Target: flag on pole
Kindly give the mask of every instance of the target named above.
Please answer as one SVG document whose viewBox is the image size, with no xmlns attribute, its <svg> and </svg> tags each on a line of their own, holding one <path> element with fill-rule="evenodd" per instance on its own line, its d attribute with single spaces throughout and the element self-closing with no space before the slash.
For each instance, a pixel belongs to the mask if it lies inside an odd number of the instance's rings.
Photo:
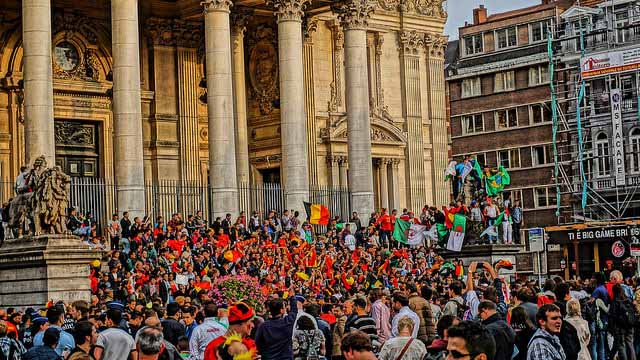
<svg viewBox="0 0 640 360">
<path fill-rule="evenodd" d="M 504 167 L 500 166 L 497 173 L 491 176 L 486 176 L 486 189 L 487 195 L 491 197 L 495 196 L 503 190 L 505 186 L 510 184 L 510 176 Z"/>
<path fill-rule="evenodd" d="M 466 177 L 474 170 L 474 167 L 472 161 L 467 161 L 464 165 L 461 175 L 461 179 L 463 183 L 464 182 Z"/>
<path fill-rule="evenodd" d="M 327 207 L 321 204 L 313 204 L 306 202 L 304 202 L 305 209 L 307 213 L 308 221 L 309 219 L 310 224 L 317 225 L 328 225 L 330 216 L 329 211 Z"/>
<path fill-rule="evenodd" d="M 474 164 L 473 168 L 477 174 L 477 176 L 480 180 L 480 182 L 483 178 L 483 172 L 477 159 L 476 159 L 472 161 L 474 162 Z"/>
<path fill-rule="evenodd" d="M 480 235 L 481 238 L 485 235 L 492 236 L 498 236 L 498 226 L 503 222 L 505 214 L 504 210 L 496 219 L 493 224 L 483 231 Z"/>
<path fill-rule="evenodd" d="M 406 244 L 408 243 L 408 234 L 407 232 L 411 225 L 408 221 L 397 219 L 394 228 L 393 234 L 393 238 L 397 241 L 401 243 Z"/>
<path fill-rule="evenodd" d="M 445 182 L 449 181 L 451 179 L 456 176 L 456 170 L 455 170 L 457 163 L 456 161 L 451 161 L 445 170 L 444 176 L 445 174 L 445 179 L 444 177 Z"/>
<path fill-rule="evenodd" d="M 459 214 L 455 214 L 452 229 L 448 239 L 447 248 L 449 250 L 458 252 L 461 251 L 464 239 L 466 227 L 466 217 Z"/>
<path fill-rule="evenodd" d="M 436 224 L 437 233 L 438 239 L 438 244 L 442 247 L 446 246 L 445 245 L 447 237 L 448 239 L 449 230 L 446 226 L 445 224 L 437 223 Z"/>
</svg>

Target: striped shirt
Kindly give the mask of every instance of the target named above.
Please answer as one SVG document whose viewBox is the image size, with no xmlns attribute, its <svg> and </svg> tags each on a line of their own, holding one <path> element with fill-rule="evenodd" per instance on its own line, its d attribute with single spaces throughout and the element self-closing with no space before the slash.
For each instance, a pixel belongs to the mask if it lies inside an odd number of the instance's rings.
<svg viewBox="0 0 640 360">
<path fill-rule="evenodd" d="M 366 316 L 358 316 L 347 323 L 345 327 L 346 332 L 357 331 L 361 331 L 367 334 L 372 342 L 378 340 L 376 321 L 372 317 Z"/>
</svg>

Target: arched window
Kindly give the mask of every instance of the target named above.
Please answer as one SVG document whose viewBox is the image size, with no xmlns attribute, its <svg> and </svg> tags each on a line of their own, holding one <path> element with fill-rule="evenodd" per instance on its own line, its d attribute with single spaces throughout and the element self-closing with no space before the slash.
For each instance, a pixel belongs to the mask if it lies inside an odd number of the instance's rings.
<svg viewBox="0 0 640 360">
<path fill-rule="evenodd" d="M 640 128 L 635 128 L 630 131 L 629 136 L 629 147 L 628 152 L 629 156 L 630 172 L 635 173 L 640 173 Z"/>
<path fill-rule="evenodd" d="M 596 137 L 595 145 L 596 151 L 596 171 L 598 177 L 605 177 L 610 175 L 610 161 L 609 142 L 607 134 L 601 131 Z"/>
</svg>

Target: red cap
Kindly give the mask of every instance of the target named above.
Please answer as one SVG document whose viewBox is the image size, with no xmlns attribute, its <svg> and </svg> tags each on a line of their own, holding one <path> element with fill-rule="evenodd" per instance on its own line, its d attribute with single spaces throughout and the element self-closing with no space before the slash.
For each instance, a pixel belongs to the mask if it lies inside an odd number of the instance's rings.
<svg viewBox="0 0 640 360">
<path fill-rule="evenodd" d="M 240 302 L 229 308 L 229 314 L 228 316 L 229 324 L 236 324 L 244 322 L 253 318 L 255 314 L 252 308 L 248 305 L 244 303 Z"/>
</svg>

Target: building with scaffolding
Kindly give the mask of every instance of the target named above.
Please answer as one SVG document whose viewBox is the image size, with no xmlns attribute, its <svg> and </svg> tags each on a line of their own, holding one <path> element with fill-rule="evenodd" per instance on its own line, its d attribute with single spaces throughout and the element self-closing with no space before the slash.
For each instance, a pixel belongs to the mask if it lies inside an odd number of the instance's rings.
<svg viewBox="0 0 640 360">
<path fill-rule="evenodd" d="M 484 169 L 502 166 L 510 173 L 511 183 L 498 197 L 498 201 L 519 201 L 523 209 L 522 244 L 508 249 L 504 246 L 490 249 L 488 254 L 481 252 L 477 245 L 464 246 L 462 256 L 468 251 L 470 257 L 479 256 L 504 257 L 514 261 L 518 275 L 532 275 L 538 272 L 560 272 L 561 252 L 552 251 L 542 257 L 549 266 L 537 267 L 537 256 L 532 256 L 527 245 L 528 229 L 556 225 L 553 168 L 551 98 L 549 82 L 549 59 L 547 51 L 547 32 L 551 25 L 557 23 L 562 13 L 572 5 L 572 1 L 551 1 L 545 0 L 536 5 L 502 13 L 488 14 L 484 5 L 473 10 L 473 23 L 459 28 L 459 41 L 450 43 L 445 61 L 449 100 L 453 159 L 460 162 L 466 155 L 476 159 Z"/>
<path fill-rule="evenodd" d="M 549 41 L 549 52 L 551 73 L 552 105 L 556 110 L 553 119 L 555 192 L 558 200 L 556 210 L 558 226 L 547 227 L 550 243 L 562 244 L 564 256 L 572 266 L 567 266 L 566 275 L 588 276 L 591 272 L 620 267 L 632 272 L 630 265 L 631 244 L 638 242 L 640 208 L 640 106 L 640 1 L 622 0 L 605 1 L 579 1 L 560 15 L 559 21 L 550 28 L 553 39 Z"/>
</svg>

